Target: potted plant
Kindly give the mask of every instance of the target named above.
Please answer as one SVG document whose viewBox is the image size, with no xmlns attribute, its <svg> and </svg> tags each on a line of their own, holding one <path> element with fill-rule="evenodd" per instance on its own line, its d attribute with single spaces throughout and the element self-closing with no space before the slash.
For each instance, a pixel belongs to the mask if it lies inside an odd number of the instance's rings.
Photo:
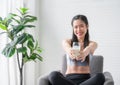
<svg viewBox="0 0 120 85">
<path fill-rule="evenodd" d="M 9 40 L 9 41 L 4 48 L 2 52 L 2 54 L 3 54 L 7 57 L 13 57 L 11 56 L 16 55 L 17 59 L 18 66 L 20 74 L 20 85 L 23 85 L 23 68 L 25 63 L 32 60 L 33 61 L 35 61 L 37 59 L 40 61 L 42 61 L 42 56 L 41 58 L 40 54 L 42 51 L 38 44 L 38 42 L 34 40 L 33 36 L 25 31 L 26 28 L 35 28 L 35 25 L 31 24 L 38 19 L 37 18 L 37 17 L 30 15 L 29 16 L 28 9 L 26 8 L 20 8 L 19 10 L 18 8 L 19 14 L 15 13 L 9 13 L 9 15 L 8 16 L 4 18 L 0 17 L 0 28 L 4 31 L 0 33 L 1 34 L 7 34 L 7 36 Z"/>
</svg>

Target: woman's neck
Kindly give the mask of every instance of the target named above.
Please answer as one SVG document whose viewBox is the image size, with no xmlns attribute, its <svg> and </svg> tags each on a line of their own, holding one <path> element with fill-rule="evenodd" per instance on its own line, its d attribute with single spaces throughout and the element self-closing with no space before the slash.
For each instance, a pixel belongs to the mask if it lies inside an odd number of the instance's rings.
<svg viewBox="0 0 120 85">
<path fill-rule="evenodd" d="M 79 37 L 78 42 L 83 43 L 84 42 L 84 38 L 80 38 Z"/>
</svg>

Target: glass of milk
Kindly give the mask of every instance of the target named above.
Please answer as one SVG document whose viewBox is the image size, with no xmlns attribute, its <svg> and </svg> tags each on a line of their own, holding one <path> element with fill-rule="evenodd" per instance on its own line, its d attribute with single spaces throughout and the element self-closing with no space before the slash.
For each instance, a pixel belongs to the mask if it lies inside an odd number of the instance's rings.
<svg viewBox="0 0 120 85">
<path fill-rule="evenodd" d="M 80 50 L 80 46 L 79 42 L 73 42 L 73 44 L 72 48 L 74 52 L 73 56 L 77 57 L 80 53 L 79 54 Z"/>
</svg>

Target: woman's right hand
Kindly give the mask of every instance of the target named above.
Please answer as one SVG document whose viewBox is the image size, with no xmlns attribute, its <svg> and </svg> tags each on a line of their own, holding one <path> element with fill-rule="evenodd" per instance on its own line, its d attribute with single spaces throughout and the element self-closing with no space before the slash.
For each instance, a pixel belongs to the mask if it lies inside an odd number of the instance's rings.
<svg viewBox="0 0 120 85">
<path fill-rule="evenodd" d="M 69 55 L 72 60 L 76 59 L 76 56 L 74 55 L 75 51 L 71 48 L 69 50 Z"/>
</svg>

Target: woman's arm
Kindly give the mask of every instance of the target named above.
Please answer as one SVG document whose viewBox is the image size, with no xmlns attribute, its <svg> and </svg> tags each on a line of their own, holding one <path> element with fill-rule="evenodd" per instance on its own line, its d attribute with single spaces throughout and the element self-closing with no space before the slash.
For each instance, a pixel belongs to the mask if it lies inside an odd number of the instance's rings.
<svg viewBox="0 0 120 85">
<path fill-rule="evenodd" d="M 69 54 L 71 49 L 71 40 L 70 39 L 67 39 L 63 40 L 62 44 L 65 51 Z"/>
<path fill-rule="evenodd" d="M 86 57 L 88 54 L 93 54 L 97 47 L 97 43 L 92 41 L 91 40 L 89 44 L 83 51 L 85 54 Z"/>
<path fill-rule="evenodd" d="M 62 42 L 64 50 L 68 53 L 66 54 L 69 54 L 71 59 L 81 60 L 84 61 L 85 60 L 87 55 L 92 54 L 93 54 L 97 47 L 97 43 L 92 41 L 91 40 L 88 46 L 85 47 L 87 48 L 84 48 L 81 52 L 80 50 L 80 55 L 76 57 L 72 55 L 74 55 L 73 52 L 74 54 L 74 50 L 72 50 L 71 43 L 71 39 L 65 39 L 67 40 L 63 40 L 63 44 Z"/>
<path fill-rule="evenodd" d="M 74 55 L 73 57 L 72 55 L 73 51 L 72 50 L 71 43 L 71 39 L 67 39 L 63 40 L 62 44 L 65 51 L 70 57 L 71 59 L 75 59 Z"/>
<path fill-rule="evenodd" d="M 76 60 L 80 60 L 84 61 L 85 60 L 87 55 L 92 54 L 93 54 L 97 47 L 97 43 L 92 41 L 91 40 L 88 46 L 86 46 L 86 49 L 85 47 L 83 51 L 80 51 L 80 55 L 76 58 Z"/>
</svg>

